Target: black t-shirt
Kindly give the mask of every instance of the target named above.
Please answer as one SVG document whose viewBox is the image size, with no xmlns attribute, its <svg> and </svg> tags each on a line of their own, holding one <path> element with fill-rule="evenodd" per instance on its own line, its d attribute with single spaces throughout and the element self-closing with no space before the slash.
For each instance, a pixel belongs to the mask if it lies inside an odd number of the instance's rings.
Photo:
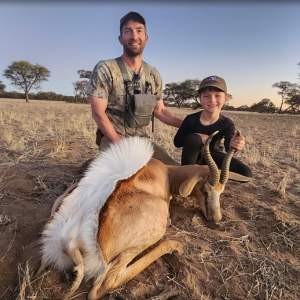
<svg viewBox="0 0 300 300">
<path fill-rule="evenodd" d="M 214 147 L 215 143 L 224 137 L 224 142 L 225 150 L 228 151 L 229 147 L 230 141 L 235 132 L 235 126 L 231 119 L 224 117 L 221 113 L 218 120 L 214 123 L 210 125 L 202 125 L 200 121 L 200 116 L 202 111 L 196 113 L 188 115 L 184 120 L 181 126 L 178 130 L 174 138 L 174 145 L 177 147 L 182 147 L 185 139 L 189 134 L 194 133 L 199 133 L 209 135 L 216 131 L 220 132 L 214 136 L 210 144 L 211 149 Z"/>
</svg>

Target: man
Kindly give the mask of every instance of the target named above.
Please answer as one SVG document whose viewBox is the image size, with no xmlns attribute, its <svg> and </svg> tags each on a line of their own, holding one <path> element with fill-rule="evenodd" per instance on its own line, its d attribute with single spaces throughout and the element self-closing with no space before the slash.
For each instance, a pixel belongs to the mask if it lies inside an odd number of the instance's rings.
<svg viewBox="0 0 300 300">
<path fill-rule="evenodd" d="M 148 39 L 145 19 L 139 14 L 135 12 L 130 12 L 123 17 L 120 21 L 120 32 L 119 41 L 123 48 L 123 54 L 120 58 L 101 61 L 96 65 L 92 73 L 87 90 L 91 104 L 93 118 L 96 122 L 101 132 L 101 138 L 99 146 L 100 151 L 105 149 L 111 143 L 116 143 L 121 140 L 122 136 L 131 136 L 135 135 L 147 138 L 151 138 L 148 129 L 139 120 L 139 116 L 134 116 L 135 120 L 134 125 L 130 126 L 126 118 L 130 109 L 131 105 L 128 99 L 139 99 L 140 96 L 132 95 L 134 89 L 134 94 L 141 94 L 141 97 L 148 97 L 146 101 L 136 100 L 135 105 L 143 102 L 148 104 L 153 103 L 154 116 L 165 124 L 179 128 L 183 120 L 177 117 L 165 108 L 162 99 L 162 81 L 159 73 L 156 69 L 142 61 L 143 51 Z M 153 157 L 160 160 L 166 164 L 178 165 L 162 148 L 153 143 L 154 149 L 154 153 Z M 151 99 L 156 99 L 152 102 L 151 103 Z"/>
</svg>

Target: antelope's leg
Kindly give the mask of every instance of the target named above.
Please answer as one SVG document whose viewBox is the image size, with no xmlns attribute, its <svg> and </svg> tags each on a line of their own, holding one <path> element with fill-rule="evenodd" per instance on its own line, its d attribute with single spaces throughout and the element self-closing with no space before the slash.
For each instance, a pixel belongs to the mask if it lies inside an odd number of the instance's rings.
<svg viewBox="0 0 300 300">
<path fill-rule="evenodd" d="M 35 278 L 36 278 L 43 273 L 45 269 L 47 266 L 47 264 L 43 256 L 41 259 L 41 264 L 39 269 L 37 273 L 34 277 Z"/>
<path fill-rule="evenodd" d="M 66 299 L 68 298 L 77 290 L 81 283 L 83 279 L 84 273 L 83 259 L 80 250 L 77 248 L 75 248 L 68 251 L 70 256 L 73 260 L 76 266 L 74 267 L 73 271 L 77 273 L 76 278 L 73 283 L 69 291 L 65 297 L 64 299 Z"/>
<path fill-rule="evenodd" d="M 130 249 L 120 254 L 115 260 L 117 260 L 114 266 L 110 269 L 106 275 L 104 280 L 97 285 L 93 287 L 93 288 L 88 295 L 88 300 L 94 300 L 98 299 L 107 294 L 110 290 L 119 286 L 129 281 L 141 272 L 153 262 L 163 255 L 177 251 L 181 254 L 183 253 L 183 247 L 181 243 L 177 241 L 166 239 L 144 256 L 134 263 L 128 267 L 126 267 L 129 262 L 134 258 L 130 253 L 134 252 Z"/>
<path fill-rule="evenodd" d="M 64 194 L 57 198 L 53 205 L 51 212 L 51 216 L 49 217 L 52 217 L 65 197 L 67 196 L 77 187 L 78 183 L 79 182 L 76 182 L 70 186 L 64 193 Z"/>
</svg>

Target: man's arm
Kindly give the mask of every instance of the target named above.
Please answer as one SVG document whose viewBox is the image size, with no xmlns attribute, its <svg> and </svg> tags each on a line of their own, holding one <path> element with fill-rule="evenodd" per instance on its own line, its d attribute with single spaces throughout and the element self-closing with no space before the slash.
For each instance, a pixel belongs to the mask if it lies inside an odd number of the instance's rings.
<svg viewBox="0 0 300 300">
<path fill-rule="evenodd" d="M 177 117 L 167 109 L 166 109 L 162 100 L 160 100 L 156 102 L 156 105 L 154 111 L 154 116 L 162 122 L 168 125 L 170 125 L 179 128 L 181 125 L 183 121 L 183 120 Z"/>
<path fill-rule="evenodd" d="M 105 111 L 107 107 L 107 100 L 90 95 L 89 94 L 90 103 L 91 101 L 92 116 L 95 121 L 103 134 L 109 138 L 113 143 L 116 143 L 121 140 L 121 139 L 120 135 L 116 132 L 112 124 L 108 118 L 105 112 Z"/>
</svg>

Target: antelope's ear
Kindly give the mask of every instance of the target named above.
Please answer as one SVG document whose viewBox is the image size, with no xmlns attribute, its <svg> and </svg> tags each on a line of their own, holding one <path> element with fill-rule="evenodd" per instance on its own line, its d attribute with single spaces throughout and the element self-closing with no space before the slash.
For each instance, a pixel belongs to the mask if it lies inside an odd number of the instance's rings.
<svg viewBox="0 0 300 300">
<path fill-rule="evenodd" d="M 252 177 L 248 177 L 241 175 L 237 173 L 231 172 L 229 172 L 229 179 L 235 181 L 244 183 L 245 182 L 250 182 L 256 180 Z"/>
<path fill-rule="evenodd" d="M 196 176 L 192 176 L 194 177 L 191 177 L 186 180 L 180 185 L 179 190 L 180 196 L 185 197 L 189 195 L 190 195 L 193 190 L 193 189 L 197 183 L 203 179 L 203 177 Z"/>
</svg>

